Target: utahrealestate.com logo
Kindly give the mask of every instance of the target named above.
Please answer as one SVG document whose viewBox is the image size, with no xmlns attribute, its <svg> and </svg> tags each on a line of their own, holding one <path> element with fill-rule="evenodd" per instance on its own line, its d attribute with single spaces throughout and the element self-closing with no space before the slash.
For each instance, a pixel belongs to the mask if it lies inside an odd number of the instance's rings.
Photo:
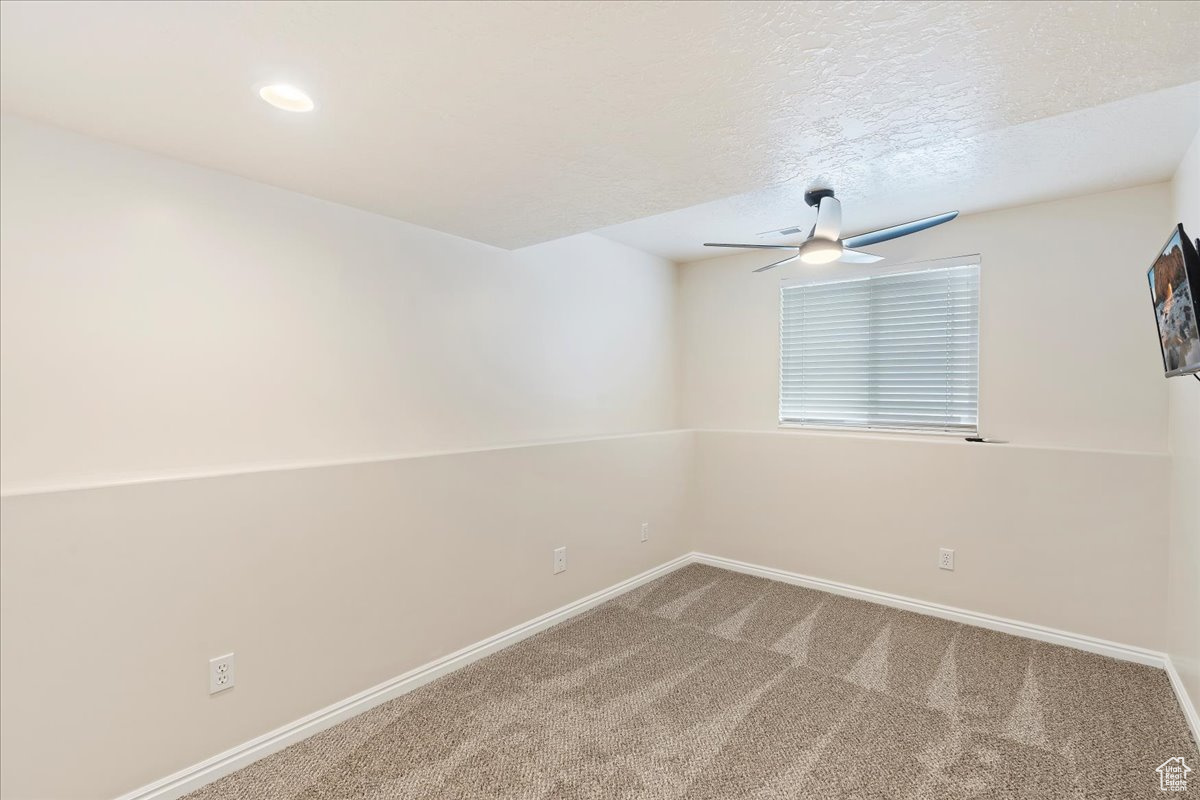
<svg viewBox="0 0 1200 800">
<path fill-rule="evenodd" d="M 1160 791 L 1178 792 L 1187 790 L 1187 775 L 1193 771 L 1186 763 L 1182 756 L 1178 756 L 1169 759 L 1156 768 L 1160 782 Z"/>
</svg>

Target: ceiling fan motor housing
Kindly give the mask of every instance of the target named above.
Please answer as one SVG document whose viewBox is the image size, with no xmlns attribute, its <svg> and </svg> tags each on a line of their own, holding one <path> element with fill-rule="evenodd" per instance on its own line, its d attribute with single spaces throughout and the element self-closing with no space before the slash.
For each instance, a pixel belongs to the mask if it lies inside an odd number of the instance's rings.
<svg viewBox="0 0 1200 800">
<path fill-rule="evenodd" d="M 818 207 L 821 200 L 826 197 L 834 197 L 834 190 L 830 189 L 814 189 L 805 192 L 804 197 L 806 204 L 812 207 Z"/>
<path fill-rule="evenodd" d="M 809 264 L 823 264 L 835 261 L 851 264 L 869 264 L 881 261 L 884 257 L 861 251 L 857 248 L 891 240 L 919 232 L 955 219 L 959 212 L 953 211 L 843 238 L 841 234 L 841 205 L 831 188 L 814 188 L 805 192 L 804 197 L 806 204 L 817 209 L 817 217 L 806 239 L 798 244 L 704 243 L 706 247 L 736 248 L 774 250 L 794 250 L 794 255 L 753 270 L 760 273 L 798 259 Z M 799 225 L 758 234 L 761 236 L 789 236 L 805 233 Z"/>
</svg>

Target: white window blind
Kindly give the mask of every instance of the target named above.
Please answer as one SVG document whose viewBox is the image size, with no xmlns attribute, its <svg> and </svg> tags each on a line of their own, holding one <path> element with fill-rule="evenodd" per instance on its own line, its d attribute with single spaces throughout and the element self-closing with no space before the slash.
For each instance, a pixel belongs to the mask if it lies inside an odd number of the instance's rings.
<svg viewBox="0 0 1200 800">
<path fill-rule="evenodd" d="M 978 412 L 978 335 L 979 265 L 959 265 L 818 284 L 785 284 L 781 291 L 781 336 L 780 423 L 824 426 L 976 432 Z"/>
</svg>

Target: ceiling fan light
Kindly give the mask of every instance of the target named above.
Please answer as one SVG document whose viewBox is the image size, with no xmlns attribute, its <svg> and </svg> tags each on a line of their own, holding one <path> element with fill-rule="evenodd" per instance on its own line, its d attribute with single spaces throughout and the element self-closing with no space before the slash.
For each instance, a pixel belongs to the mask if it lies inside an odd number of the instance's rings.
<svg viewBox="0 0 1200 800">
<path fill-rule="evenodd" d="M 841 242 L 826 239 L 814 238 L 804 243 L 799 253 L 800 260 L 807 264 L 825 264 L 835 261 L 842 255 L 843 249 Z"/>
</svg>

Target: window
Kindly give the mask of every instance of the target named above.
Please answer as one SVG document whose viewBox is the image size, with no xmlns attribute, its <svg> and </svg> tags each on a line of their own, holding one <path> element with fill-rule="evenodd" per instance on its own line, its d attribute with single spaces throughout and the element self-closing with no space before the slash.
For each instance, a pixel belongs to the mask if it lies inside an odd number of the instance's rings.
<svg viewBox="0 0 1200 800">
<path fill-rule="evenodd" d="M 960 260 L 950 266 L 912 268 L 908 271 L 826 283 L 785 283 L 781 290 L 780 387 L 780 424 L 976 433 L 978 409 L 978 331 L 979 267 L 976 259 L 967 264 Z"/>
</svg>

